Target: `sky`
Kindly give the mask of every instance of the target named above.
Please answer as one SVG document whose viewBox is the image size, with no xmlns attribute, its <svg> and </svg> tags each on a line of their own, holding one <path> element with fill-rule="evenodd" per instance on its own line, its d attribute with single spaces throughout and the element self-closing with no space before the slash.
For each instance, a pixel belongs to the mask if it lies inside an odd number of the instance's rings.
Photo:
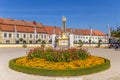
<svg viewBox="0 0 120 80">
<path fill-rule="evenodd" d="M 57 26 L 62 27 L 62 16 L 65 16 L 67 19 L 66 26 L 69 28 L 73 28 L 88 29 L 91 27 L 95 30 L 99 30 L 105 33 L 108 33 L 108 25 L 109 23 L 110 27 L 115 28 L 120 25 L 120 0 L 0 0 L 0 18 L 11 18 L 17 20 L 35 21 L 38 22 L 42 23 L 44 25 Z"/>
</svg>

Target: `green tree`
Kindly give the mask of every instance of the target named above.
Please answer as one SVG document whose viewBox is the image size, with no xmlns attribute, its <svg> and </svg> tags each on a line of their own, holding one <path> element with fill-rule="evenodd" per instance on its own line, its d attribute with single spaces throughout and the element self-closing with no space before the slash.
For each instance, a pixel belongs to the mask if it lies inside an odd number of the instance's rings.
<svg viewBox="0 0 120 80">
<path fill-rule="evenodd" d="M 42 40 L 41 45 L 41 47 L 45 47 L 46 41 L 44 40 Z"/>
<path fill-rule="evenodd" d="M 38 43 L 42 42 L 41 41 L 41 39 L 39 39 L 35 42 Z"/>
<path fill-rule="evenodd" d="M 98 42 L 98 47 L 102 46 L 101 45 L 102 40 L 100 38 Z"/>
<path fill-rule="evenodd" d="M 83 44 L 82 40 L 79 40 L 79 44 L 81 48 L 83 45 Z"/>
<path fill-rule="evenodd" d="M 111 36 L 114 37 L 120 38 L 120 26 L 115 29 L 112 29 L 111 32 Z"/>
<path fill-rule="evenodd" d="M 22 43 L 23 39 L 24 38 L 19 38 L 19 42 L 20 40 Z"/>
<path fill-rule="evenodd" d="M 91 39 L 89 39 L 89 44 L 91 44 Z"/>
</svg>

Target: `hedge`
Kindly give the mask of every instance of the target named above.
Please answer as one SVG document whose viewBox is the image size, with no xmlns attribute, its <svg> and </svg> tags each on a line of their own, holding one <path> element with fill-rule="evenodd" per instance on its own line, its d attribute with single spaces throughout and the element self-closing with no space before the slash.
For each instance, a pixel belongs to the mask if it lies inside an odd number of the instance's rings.
<svg viewBox="0 0 120 80">
<path fill-rule="evenodd" d="M 16 59 L 19 59 L 17 58 L 15 59 L 13 59 L 9 61 L 9 67 L 14 70 L 21 72 L 30 74 L 34 74 L 44 76 L 78 76 L 82 75 L 91 74 L 106 70 L 106 69 L 110 68 L 110 61 L 107 59 L 105 59 L 105 63 L 99 65 L 93 66 L 86 68 L 75 69 L 61 70 L 46 69 L 44 69 L 35 67 L 31 67 L 20 65 L 19 65 L 15 63 Z"/>
</svg>

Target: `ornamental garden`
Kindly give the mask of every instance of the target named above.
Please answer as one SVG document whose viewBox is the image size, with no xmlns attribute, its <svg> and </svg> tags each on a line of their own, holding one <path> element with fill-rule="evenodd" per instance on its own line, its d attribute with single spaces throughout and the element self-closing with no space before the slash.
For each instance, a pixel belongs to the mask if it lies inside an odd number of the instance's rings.
<svg viewBox="0 0 120 80">
<path fill-rule="evenodd" d="M 110 61 L 108 59 L 96 56 L 90 55 L 90 53 L 85 49 L 67 48 L 69 49 L 56 49 L 40 47 L 38 48 L 30 49 L 25 56 L 13 59 L 9 61 L 9 67 L 14 70 L 21 72 L 30 74 L 34 74 L 44 76 L 78 76 L 83 75 L 90 74 L 106 70 L 107 69 L 110 67 Z"/>
</svg>

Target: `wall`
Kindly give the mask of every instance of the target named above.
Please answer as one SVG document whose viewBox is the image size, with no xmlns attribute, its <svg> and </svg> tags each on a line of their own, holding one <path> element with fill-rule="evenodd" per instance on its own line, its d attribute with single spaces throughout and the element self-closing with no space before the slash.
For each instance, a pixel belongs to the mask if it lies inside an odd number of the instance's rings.
<svg viewBox="0 0 120 80">
<path fill-rule="evenodd" d="M 96 47 L 97 49 L 98 45 L 99 44 L 83 44 L 83 47 Z M 99 47 L 103 48 L 107 48 L 108 46 L 108 44 L 101 44 L 101 46 Z M 74 44 L 75 47 L 78 47 L 80 45 L 78 44 Z"/>
<path fill-rule="evenodd" d="M 13 48 L 11 47 L 18 48 L 23 47 L 23 44 L 0 44 L 0 48 L 8 48 L 6 47 Z M 31 48 L 36 47 L 40 47 L 42 45 L 40 44 L 26 44 L 26 46 Z M 83 44 L 83 47 L 97 47 L 98 44 L 90 44 L 92 45 L 88 44 Z M 105 48 L 108 47 L 108 44 L 101 44 L 101 47 Z M 46 47 L 52 47 L 52 44 L 46 44 Z M 78 44 L 74 44 L 75 47 L 78 47 L 80 45 Z"/>
</svg>

